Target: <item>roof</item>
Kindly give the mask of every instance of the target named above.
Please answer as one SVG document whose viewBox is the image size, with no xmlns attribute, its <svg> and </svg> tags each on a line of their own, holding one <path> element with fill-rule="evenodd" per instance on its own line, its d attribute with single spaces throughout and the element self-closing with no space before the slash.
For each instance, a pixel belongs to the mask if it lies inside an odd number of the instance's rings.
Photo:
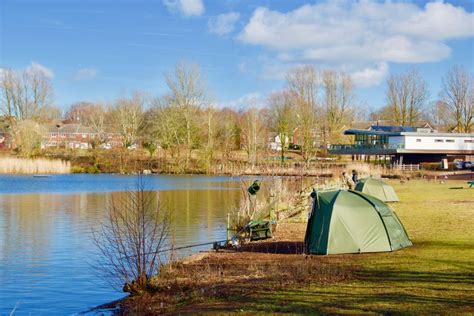
<svg viewBox="0 0 474 316">
<path fill-rule="evenodd" d="M 73 123 L 71 124 L 54 124 L 46 125 L 46 127 L 49 133 L 58 133 L 56 132 L 63 133 L 94 133 L 93 129 L 92 128 L 81 125 L 79 124 Z"/>
<path fill-rule="evenodd" d="M 416 132 L 417 130 L 417 128 L 412 126 L 390 126 L 372 125 L 370 128 L 370 130 L 374 131 L 378 131 L 391 133 L 410 132 Z"/>
<path fill-rule="evenodd" d="M 349 129 L 344 131 L 344 135 L 356 135 L 360 134 L 373 135 L 382 135 L 393 136 L 397 136 L 401 135 L 401 132 L 392 132 L 380 130 L 376 130 L 358 129 Z"/>
<path fill-rule="evenodd" d="M 356 121 L 352 122 L 351 127 L 353 129 L 363 129 L 368 130 L 372 128 L 370 127 L 377 126 L 400 126 L 398 123 L 393 120 L 374 120 L 372 121 Z M 428 122 L 424 121 L 419 121 L 417 122 L 412 123 L 414 124 L 410 124 L 410 127 L 419 128 L 431 128 L 432 130 L 432 126 Z"/>
<path fill-rule="evenodd" d="M 406 126 L 384 125 L 372 125 L 367 129 L 349 129 L 344 132 L 345 135 L 368 134 L 366 135 L 380 135 L 395 136 L 400 135 L 404 132 L 416 132 L 418 128 L 414 126 Z"/>
</svg>

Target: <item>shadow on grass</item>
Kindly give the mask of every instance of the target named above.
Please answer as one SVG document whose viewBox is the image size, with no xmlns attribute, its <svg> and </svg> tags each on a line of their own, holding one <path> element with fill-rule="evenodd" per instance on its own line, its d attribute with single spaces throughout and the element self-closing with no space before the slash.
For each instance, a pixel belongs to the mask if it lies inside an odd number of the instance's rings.
<svg viewBox="0 0 474 316">
<path fill-rule="evenodd" d="M 248 252 L 252 252 L 274 254 L 302 254 L 304 250 L 304 242 L 295 242 L 283 241 L 281 242 L 264 242 L 252 243 L 246 244 L 242 246 L 242 251 Z"/>
<path fill-rule="evenodd" d="M 461 241 L 457 242 L 437 241 L 416 241 L 418 242 L 414 243 L 414 247 L 419 248 L 450 248 L 454 250 L 470 250 L 474 249 L 474 243 L 472 242 L 465 242 Z"/>
<path fill-rule="evenodd" d="M 449 313 L 450 309 L 458 310 L 459 308 L 472 311 L 474 300 L 469 298 L 449 297 L 439 296 L 424 294 L 412 294 L 402 293 L 394 289 L 386 288 L 375 291 L 371 293 L 367 293 L 367 289 L 350 286 L 344 286 L 339 289 L 337 293 L 333 291 L 317 290 L 308 291 L 300 290 L 284 293 L 276 297 L 264 298 L 260 302 L 268 306 L 275 306 L 274 312 L 292 312 L 296 311 L 301 312 L 326 313 L 376 313 L 380 314 L 403 313 L 414 313 L 421 311 L 436 313 L 442 311 Z M 366 293 L 356 293 L 360 290 Z"/>
<path fill-rule="evenodd" d="M 463 285 L 474 285 L 474 272 L 434 272 L 412 271 L 386 270 L 363 270 L 355 272 L 356 279 L 377 283 L 378 281 L 402 283 L 409 283 L 444 284 L 446 285 L 446 289 L 449 290 L 449 284 Z"/>
<path fill-rule="evenodd" d="M 434 291 L 423 293 L 406 293 L 399 289 L 381 286 L 377 287 L 361 287 L 350 285 L 339 285 L 335 288 L 297 289 L 274 291 L 271 288 L 255 291 L 256 284 L 235 284 L 230 292 L 222 293 L 218 301 L 193 304 L 178 312 L 191 313 L 197 310 L 201 313 L 206 312 L 221 313 L 235 311 L 257 313 L 302 313 L 306 314 L 375 313 L 379 314 L 406 313 L 429 313 L 470 312 L 474 311 L 474 300 L 467 293 L 465 297 L 445 296 L 443 292 L 436 295 Z M 233 304 L 226 304 L 229 300 Z M 259 282 L 265 282 L 264 278 Z"/>
</svg>

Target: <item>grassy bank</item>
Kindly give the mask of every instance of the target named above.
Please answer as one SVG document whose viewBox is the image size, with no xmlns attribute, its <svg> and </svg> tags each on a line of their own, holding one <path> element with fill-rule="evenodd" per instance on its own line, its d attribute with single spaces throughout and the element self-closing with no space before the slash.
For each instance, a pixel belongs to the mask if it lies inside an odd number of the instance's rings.
<svg viewBox="0 0 474 316">
<path fill-rule="evenodd" d="M 279 224 L 276 241 L 249 244 L 242 252 L 229 252 L 209 253 L 188 262 L 182 262 L 164 267 L 160 276 L 155 279 L 155 293 L 128 299 L 122 303 L 123 311 L 143 313 L 172 312 L 190 313 L 217 312 L 244 312 L 249 314 L 273 312 L 294 313 L 437 313 L 474 313 L 474 307 L 474 212 L 474 189 L 467 189 L 465 181 L 449 181 L 445 183 L 421 180 L 404 183 L 393 182 L 401 201 L 393 206 L 406 228 L 415 246 L 397 252 L 355 255 L 305 256 L 301 254 L 305 223 Z M 452 189 L 463 185 L 464 189 Z"/>
</svg>

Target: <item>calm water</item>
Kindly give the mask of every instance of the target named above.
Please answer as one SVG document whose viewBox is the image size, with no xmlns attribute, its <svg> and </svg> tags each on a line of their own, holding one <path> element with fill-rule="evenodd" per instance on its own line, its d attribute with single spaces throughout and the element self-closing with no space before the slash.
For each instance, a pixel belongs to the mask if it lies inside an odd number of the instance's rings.
<svg viewBox="0 0 474 316">
<path fill-rule="evenodd" d="M 75 314 L 85 312 L 98 305 L 123 297 L 124 293 L 105 285 L 89 264 L 100 259 L 94 254 L 91 238 L 91 230 L 98 228 L 104 217 L 106 206 L 112 195 L 117 194 L 125 189 L 133 189 L 137 179 L 132 176 L 104 175 L 62 175 L 43 178 L 28 176 L 0 176 L 0 315 L 7 315 L 15 309 L 15 315 L 34 314 L 32 315 Z M 146 176 L 148 189 L 159 191 L 160 199 L 165 202 L 172 214 L 172 224 L 176 246 L 224 239 L 226 236 L 226 215 L 229 210 L 238 205 L 241 195 L 239 180 L 226 177 L 183 176 Z"/>
</svg>

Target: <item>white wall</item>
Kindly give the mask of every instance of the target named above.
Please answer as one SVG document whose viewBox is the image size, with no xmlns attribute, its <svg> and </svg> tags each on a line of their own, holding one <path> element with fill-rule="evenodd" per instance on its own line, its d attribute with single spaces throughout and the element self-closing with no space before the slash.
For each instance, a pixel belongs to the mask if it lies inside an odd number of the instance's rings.
<svg viewBox="0 0 474 316">
<path fill-rule="evenodd" d="M 474 136 L 454 137 L 438 136 L 431 134 L 429 135 L 408 135 L 389 137 L 389 144 L 404 144 L 406 150 L 469 150 L 474 151 Z M 442 140 L 442 142 L 437 142 L 434 140 Z M 449 142 L 446 140 L 451 140 L 455 142 Z M 469 140 L 472 142 L 465 142 L 465 140 Z"/>
</svg>

